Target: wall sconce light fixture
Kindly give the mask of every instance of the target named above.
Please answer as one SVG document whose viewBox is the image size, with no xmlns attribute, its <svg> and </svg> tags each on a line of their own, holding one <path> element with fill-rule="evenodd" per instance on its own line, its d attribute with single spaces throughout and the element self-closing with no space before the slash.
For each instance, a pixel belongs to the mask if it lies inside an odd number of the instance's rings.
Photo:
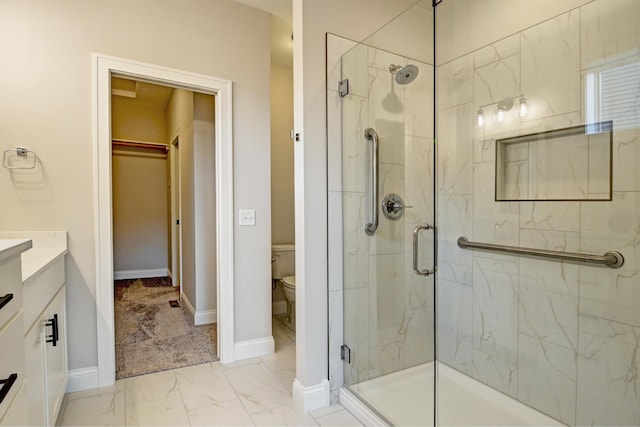
<svg viewBox="0 0 640 427">
<path fill-rule="evenodd" d="M 477 112 L 476 121 L 477 119 L 477 127 L 479 128 L 483 127 L 485 123 L 484 112 L 482 108 L 479 108 Z"/>
<path fill-rule="evenodd" d="M 528 111 L 528 107 L 526 98 L 522 95 L 521 94 L 519 101 L 519 108 L 517 113 L 518 117 L 523 118 L 527 116 Z"/>
<path fill-rule="evenodd" d="M 528 114 L 528 106 L 527 101 L 524 95 L 520 95 L 519 97 L 513 98 L 506 98 L 500 101 L 496 105 L 496 112 L 493 117 L 493 123 L 503 123 L 507 117 L 506 113 L 514 108 L 514 100 L 518 99 L 518 107 L 515 112 L 515 116 L 522 119 Z M 478 128 L 484 127 L 485 123 L 484 110 L 483 108 L 492 104 L 479 106 L 476 116 L 476 123 Z"/>
<path fill-rule="evenodd" d="M 497 106 L 497 110 L 495 118 L 498 123 L 503 123 L 505 119 L 506 113 L 506 112 L 511 110 L 513 107 L 513 100 L 511 99 L 505 99 L 501 101 L 500 101 Z"/>
</svg>

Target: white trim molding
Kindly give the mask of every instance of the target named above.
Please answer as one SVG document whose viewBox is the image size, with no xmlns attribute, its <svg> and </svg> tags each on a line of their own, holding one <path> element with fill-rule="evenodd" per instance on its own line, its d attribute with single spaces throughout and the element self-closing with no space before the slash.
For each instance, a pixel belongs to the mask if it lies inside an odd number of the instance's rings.
<svg viewBox="0 0 640 427">
<path fill-rule="evenodd" d="M 272 354 L 275 352 L 275 343 L 273 337 L 265 337 L 257 339 L 241 341 L 236 343 L 234 352 L 236 360 L 240 360 Z"/>
<path fill-rule="evenodd" d="M 191 316 L 193 318 L 195 318 L 195 309 L 187 297 L 181 289 L 180 292 L 180 299 Z"/>
<path fill-rule="evenodd" d="M 205 310 L 197 311 L 190 302 L 185 294 L 181 290 L 180 295 L 182 302 L 194 321 L 194 325 L 197 326 L 207 324 L 217 323 L 217 310 Z"/>
<path fill-rule="evenodd" d="M 133 279 L 143 278 L 164 277 L 170 276 L 169 270 L 165 268 L 163 269 L 134 270 L 114 271 L 114 280 Z"/>
<path fill-rule="evenodd" d="M 208 324 L 217 323 L 217 310 L 213 309 L 214 310 L 206 310 L 196 311 L 194 317 L 194 325 L 196 326 Z"/>
<path fill-rule="evenodd" d="M 113 252 L 111 156 L 111 75 L 117 75 L 198 92 L 215 95 L 215 121 L 216 215 L 217 257 L 218 345 L 220 361 L 224 363 L 234 362 L 234 249 L 233 232 L 234 228 L 232 102 L 232 81 L 99 54 L 92 54 L 93 71 L 94 189 L 95 234 L 97 338 L 98 354 L 98 387 L 110 386 L 115 383 L 115 348 L 113 282 Z"/>
<path fill-rule="evenodd" d="M 66 389 L 67 393 L 92 389 L 99 387 L 98 374 L 98 366 L 92 366 L 92 367 L 77 369 L 69 371 L 68 381 Z"/>
<path fill-rule="evenodd" d="M 292 393 L 293 391 L 293 399 L 297 406 L 308 412 L 325 407 L 330 406 L 330 383 L 327 379 L 323 379 L 321 383 L 310 387 L 306 387 L 296 378 L 293 382 Z"/>
<path fill-rule="evenodd" d="M 372 411 L 372 410 L 353 395 L 350 391 L 343 387 L 339 389 L 339 402 L 361 422 L 367 426 L 388 426 L 390 425 Z"/>
</svg>

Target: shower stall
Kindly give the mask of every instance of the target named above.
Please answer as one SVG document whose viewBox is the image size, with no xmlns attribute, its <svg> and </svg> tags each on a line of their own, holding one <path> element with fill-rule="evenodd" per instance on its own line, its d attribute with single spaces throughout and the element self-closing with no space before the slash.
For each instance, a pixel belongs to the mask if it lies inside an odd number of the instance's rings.
<svg viewBox="0 0 640 427">
<path fill-rule="evenodd" d="M 399 425 L 640 425 L 640 167 L 640 25 L 640 2 L 633 0 L 586 0 L 513 2 L 508 0 L 422 0 L 364 40 L 354 41 L 327 34 L 330 368 L 332 395 L 367 421 Z"/>
</svg>

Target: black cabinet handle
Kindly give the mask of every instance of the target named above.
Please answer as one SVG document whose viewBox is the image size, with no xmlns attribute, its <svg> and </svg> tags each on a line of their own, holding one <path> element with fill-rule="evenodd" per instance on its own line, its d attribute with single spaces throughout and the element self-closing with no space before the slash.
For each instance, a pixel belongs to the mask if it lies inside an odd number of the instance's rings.
<svg viewBox="0 0 640 427">
<path fill-rule="evenodd" d="M 57 341 L 59 341 L 58 317 L 58 316 L 59 315 L 55 314 L 53 318 L 48 320 L 46 324 L 46 326 L 51 326 L 52 328 L 52 334 L 47 336 L 46 342 L 49 343 L 53 343 L 51 344 L 55 347 L 57 345 Z"/>
<path fill-rule="evenodd" d="M 4 380 L 0 380 L 0 384 L 2 384 L 2 388 L 0 390 L 0 404 L 2 403 L 4 399 L 7 395 L 15 382 L 17 379 L 17 374 L 15 373 L 11 374 L 8 378 Z"/>
<path fill-rule="evenodd" d="M 6 305 L 13 299 L 14 295 L 12 294 L 7 294 L 0 298 L 0 309 L 1 309 Z"/>
</svg>

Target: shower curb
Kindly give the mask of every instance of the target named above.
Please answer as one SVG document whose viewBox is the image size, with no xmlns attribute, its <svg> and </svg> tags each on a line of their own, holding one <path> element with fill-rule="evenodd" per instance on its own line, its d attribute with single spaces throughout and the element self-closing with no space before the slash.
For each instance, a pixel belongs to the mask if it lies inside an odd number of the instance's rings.
<svg viewBox="0 0 640 427">
<path fill-rule="evenodd" d="M 355 396 L 354 394 L 344 387 L 339 389 L 339 403 L 343 406 L 361 422 L 366 426 L 391 426 L 386 421 L 381 418 L 371 409 Z"/>
</svg>

